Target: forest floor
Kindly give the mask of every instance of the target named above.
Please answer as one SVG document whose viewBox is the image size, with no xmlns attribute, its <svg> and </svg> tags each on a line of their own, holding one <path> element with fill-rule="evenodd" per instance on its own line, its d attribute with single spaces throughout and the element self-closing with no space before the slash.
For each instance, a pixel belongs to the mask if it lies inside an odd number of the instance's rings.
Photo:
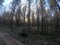
<svg viewBox="0 0 60 45">
<path fill-rule="evenodd" d="M 0 28 L 0 45 L 24 45 L 24 44 L 18 41 L 6 32 L 3 30 L 6 30 L 6 28 L 3 28 L 1 25 Z"/>
<path fill-rule="evenodd" d="M 48 35 L 48 34 L 40 34 L 40 33 L 30 33 L 29 35 L 22 36 L 21 30 L 23 29 L 23 27 L 20 28 L 11 28 L 7 26 L 1 26 L 1 29 L 0 30 L 3 30 L 6 31 L 7 33 L 4 32 L 3 34 L 3 31 L 0 33 L 1 36 L 5 40 L 5 42 L 7 42 L 10 43 L 8 45 L 11 44 L 11 45 L 22 45 L 25 44 L 25 45 L 60 45 L 60 36 L 59 35 Z M 22 42 L 21 44 L 19 43 L 17 43 L 15 39 L 17 39 L 18 41 Z M 11 38 L 11 36 L 14 37 L 14 38 Z M 9 34 L 11 35 L 10 37 Z M 16 44 L 14 44 L 15 42 Z M 14 39 L 14 38 L 16 38 Z M 9 33 L 9 34 L 8 33 Z M 10 41 L 9 41 L 10 40 Z M 12 41 L 11 40 L 12 40 Z M 23 43 L 23 44 L 22 43 Z"/>
</svg>

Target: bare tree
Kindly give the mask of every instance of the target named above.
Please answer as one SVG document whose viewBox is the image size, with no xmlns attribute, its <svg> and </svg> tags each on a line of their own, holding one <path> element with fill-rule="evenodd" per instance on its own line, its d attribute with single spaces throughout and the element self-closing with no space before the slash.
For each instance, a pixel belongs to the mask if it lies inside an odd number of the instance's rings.
<svg viewBox="0 0 60 45">
<path fill-rule="evenodd" d="M 42 26 L 41 24 L 42 34 L 44 30 L 43 29 L 43 0 L 40 0 L 41 7 L 41 11 L 42 19 Z"/>
<path fill-rule="evenodd" d="M 28 32 L 30 32 L 30 0 L 28 0 L 28 9 L 29 7 L 28 16 Z"/>
<path fill-rule="evenodd" d="M 34 12 L 32 12 L 32 23 L 33 27 L 35 23 L 34 20 Z"/>
<path fill-rule="evenodd" d="M 24 29 L 25 27 L 25 16 L 26 8 L 26 4 L 23 8 L 23 12 L 24 18 Z"/>
</svg>

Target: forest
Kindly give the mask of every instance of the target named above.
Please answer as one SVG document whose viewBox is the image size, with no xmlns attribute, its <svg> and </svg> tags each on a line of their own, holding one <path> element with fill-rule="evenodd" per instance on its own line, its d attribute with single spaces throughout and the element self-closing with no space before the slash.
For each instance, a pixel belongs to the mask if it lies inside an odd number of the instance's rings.
<svg viewBox="0 0 60 45">
<path fill-rule="evenodd" d="M 8 33 L 18 40 L 24 43 L 24 44 L 31 45 L 41 45 L 39 44 L 44 45 L 59 45 L 60 43 L 56 44 L 54 43 L 56 42 L 60 42 L 60 41 L 55 41 L 55 42 L 53 41 L 58 39 L 58 36 L 60 40 L 60 0 L 11 0 L 10 4 L 8 1 L 9 0 L 6 0 L 6 4 L 5 2 L 4 4 L 5 0 L 0 0 L 0 27 L 4 28 L 5 30 L 4 31 L 8 32 Z M 34 39 L 35 41 L 36 39 L 36 44 L 33 43 L 35 43 Z"/>
</svg>

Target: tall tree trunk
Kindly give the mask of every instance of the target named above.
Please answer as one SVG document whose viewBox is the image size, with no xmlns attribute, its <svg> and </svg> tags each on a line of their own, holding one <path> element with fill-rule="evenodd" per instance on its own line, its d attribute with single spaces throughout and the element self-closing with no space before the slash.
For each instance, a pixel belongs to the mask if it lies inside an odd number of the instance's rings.
<svg viewBox="0 0 60 45">
<path fill-rule="evenodd" d="M 41 11 L 42 19 L 42 23 L 41 21 L 42 25 L 41 24 L 42 34 L 44 30 L 43 29 L 43 0 L 40 0 L 41 7 Z"/>
<path fill-rule="evenodd" d="M 37 5 L 37 28 L 38 32 L 40 32 L 39 29 L 39 24 L 40 26 L 39 21 L 39 10 Z"/>
<path fill-rule="evenodd" d="M 24 12 L 24 30 L 25 28 L 25 10 Z"/>
<path fill-rule="evenodd" d="M 28 32 L 30 32 L 30 0 L 28 0 L 29 2 L 29 6 L 28 17 Z"/>
<path fill-rule="evenodd" d="M 13 13 L 11 11 L 11 28 L 13 25 Z"/>
<path fill-rule="evenodd" d="M 17 26 L 19 26 L 20 18 L 20 13 L 21 11 L 19 7 L 17 14 L 18 12 L 18 16 L 17 20 L 18 18 L 17 22 Z"/>
<path fill-rule="evenodd" d="M 34 20 L 34 12 L 32 12 L 32 25 L 33 27 L 35 23 Z"/>
<path fill-rule="evenodd" d="M 56 28 L 58 31 L 59 27 L 59 15 L 57 11 L 55 12 L 56 18 Z"/>
</svg>

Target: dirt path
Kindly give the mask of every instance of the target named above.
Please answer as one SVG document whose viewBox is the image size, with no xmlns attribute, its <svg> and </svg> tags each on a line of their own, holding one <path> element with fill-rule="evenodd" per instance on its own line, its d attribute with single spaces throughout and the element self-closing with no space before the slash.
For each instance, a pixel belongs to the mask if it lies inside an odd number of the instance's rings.
<svg viewBox="0 0 60 45">
<path fill-rule="evenodd" d="M 5 41 L 6 45 L 25 45 L 21 43 L 16 40 L 7 33 L 3 32 L 0 32 L 0 37 Z"/>
</svg>

